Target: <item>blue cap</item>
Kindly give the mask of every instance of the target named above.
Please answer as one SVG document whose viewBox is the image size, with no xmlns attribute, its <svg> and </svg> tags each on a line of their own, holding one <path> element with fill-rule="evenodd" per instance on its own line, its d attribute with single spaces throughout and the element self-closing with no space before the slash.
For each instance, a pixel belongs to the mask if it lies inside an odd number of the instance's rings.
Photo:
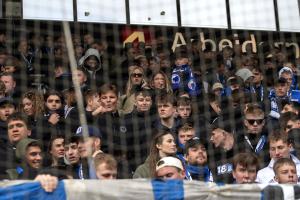
<svg viewBox="0 0 300 200">
<path fill-rule="evenodd" d="M 88 136 L 91 137 L 97 137 L 101 138 L 102 136 L 100 131 L 98 127 L 89 125 L 87 126 L 88 132 Z M 83 128 L 81 125 L 76 131 L 76 136 L 81 136 L 82 138 L 83 134 Z"/>
</svg>

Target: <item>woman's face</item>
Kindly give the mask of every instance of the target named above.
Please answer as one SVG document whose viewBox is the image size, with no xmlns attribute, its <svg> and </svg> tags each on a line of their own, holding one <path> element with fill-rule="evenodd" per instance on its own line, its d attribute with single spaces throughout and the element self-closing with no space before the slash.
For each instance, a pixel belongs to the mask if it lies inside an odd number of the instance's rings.
<svg viewBox="0 0 300 200">
<path fill-rule="evenodd" d="M 31 116 L 33 115 L 35 111 L 34 112 L 33 102 L 29 99 L 25 97 L 22 101 L 22 106 L 23 110 L 26 115 Z"/>
<path fill-rule="evenodd" d="M 162 143 L 156 145 L 159 151 L 159 154 L 162 156 L 174 155 L 176 152 L 177 151 L 174 137 L 170 134 L 165 134 L 167 135 L 162 136 Z"/>
<path fill-rule="evenodd" d="M 109 91 L 103 94 L 101 94 L 100 99 L 100 101 L 103 107 L 105 108 L 106 112 L 109 112 L 116 111 L 117 107 L 117 101 L 118 99 L 116 94 L 112 91 Z"/>
<path fill-rule="evenodd" d="M 138 69 L 136 69 L 131 73 L 131 77 L 130 78 L 133 85 L 140 85 L 142 82 L 143 78 L 143 74 L 142 70 Z"/>
<path fill-rule="evenodd" d="M 164 89 L 166 87 L 166 83 L 165 83 L 166 81 L 163 75 L 162 74 L 158 74 L 154 76 L 153 81 L 153 85 L 154 89 Z"/>
</svg>

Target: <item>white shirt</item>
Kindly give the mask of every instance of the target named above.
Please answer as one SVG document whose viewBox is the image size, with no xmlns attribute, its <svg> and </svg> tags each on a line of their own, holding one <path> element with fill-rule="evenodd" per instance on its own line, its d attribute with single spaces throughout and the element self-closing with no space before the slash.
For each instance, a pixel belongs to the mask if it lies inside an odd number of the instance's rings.
<svg viewBox="0 0 300 200">
<path fill-rule="evenodd" d="M 274 179 L 275 174 L 273 168 L 274 163 L 275 163 L 274 159 L 272 159 L 267 167 L 264 168 L 258 171 L 256 181 L 258 183 L 276 183 L 276 181 Z M 291 154 L 291 158 L 294 162 L 296 166 L 297 174 L 299 177 L 300 175 L 300 160 L 295 156 Z"/>
</svg>

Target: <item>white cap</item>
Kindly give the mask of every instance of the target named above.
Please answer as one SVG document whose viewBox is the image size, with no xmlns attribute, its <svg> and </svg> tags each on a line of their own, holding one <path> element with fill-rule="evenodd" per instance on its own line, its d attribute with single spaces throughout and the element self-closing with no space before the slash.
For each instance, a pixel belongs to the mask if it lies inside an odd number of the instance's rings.
<svg viewBox="0 0 300 200">
<path fill-rule="evenodd" d="M 181 170 L 184 170 L 182 162 L 178 159 L 179 158 L 168 156 L 170 157 L 165 157 L 159 160 L 156 165 L 156 171 L 157 171 L 162 168 L 165 167 L 169 166 L 170 167 L 175 167 Z"/>
</svg>

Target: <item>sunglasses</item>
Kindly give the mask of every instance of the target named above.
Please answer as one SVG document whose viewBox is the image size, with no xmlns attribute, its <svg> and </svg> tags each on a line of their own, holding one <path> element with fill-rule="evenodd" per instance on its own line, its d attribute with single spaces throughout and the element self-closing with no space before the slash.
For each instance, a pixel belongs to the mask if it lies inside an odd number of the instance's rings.
<svg viewBox="0 0 300 200">
<path fill-rule="evenodd" d="M 259 125 L 263 123 L 264 119 L 245 119 L 247 120 L 249 124 L 254 125 L 255 121 L 256 123 L 257 124 Z"/>
<path fill-rule="evenodd" d="M 141 78 L 143 75 L 144 74 L 138 73 L 132 73 L 131 75 L 132 77 Z"/>
</svg>

